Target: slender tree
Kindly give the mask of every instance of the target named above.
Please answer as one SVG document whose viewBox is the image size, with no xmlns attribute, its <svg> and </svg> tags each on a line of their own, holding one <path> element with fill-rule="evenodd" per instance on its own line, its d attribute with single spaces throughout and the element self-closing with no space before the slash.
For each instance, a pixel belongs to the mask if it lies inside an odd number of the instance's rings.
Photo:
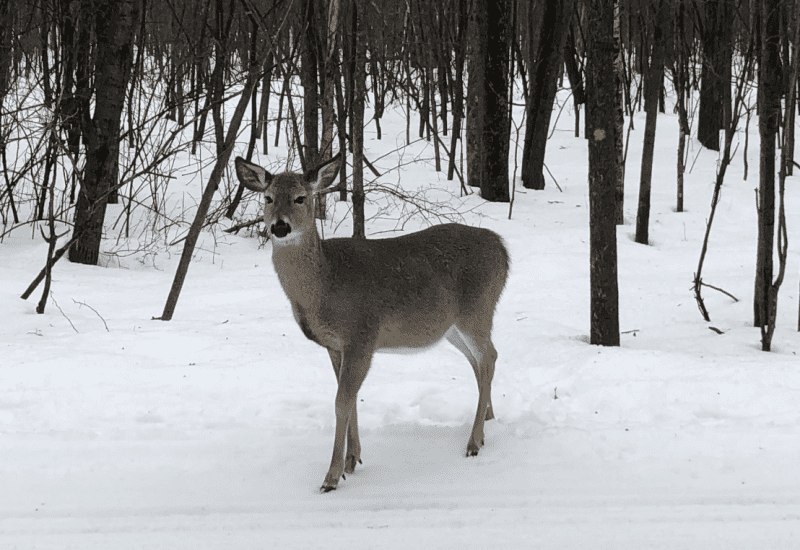
<svg viewBox="0 0 800 550">
<path fill-rule="evenodd" d="M 730 0 L 706 0 L 704 13 L 698 15 L 702 40 L 702 61 L 701 84 L 698 114 L 698 140 L 707 148 L 719 151 L 719 131 L 726 127 L 726 121 L 730 119 L 731 99 L 730 91 L 731 73 L 731 28 L 733 8 Z"/>
<path fill-rule="evenodd" d="M 90 117 L 89 98 L 84 98 L 82 110 L 82 134 L 86 147 L 86 161 L 82 183 L 76 207 L 73 235 L 77 241 L 69 252 L 69 261 L 94 265 L 98 262 L 106 208 L 109 192 L 116 182 L 111 180 L 117 172 L 117 156 L 121 117 L 133 60 L 133 39 L 138 23 L 140 0 L 98 0 L 91 2 L 84 0 L 81 9 L 93 19 L 96 39 L 96 62 L 94 70 L 94 114 Z M 82 40 L 88 41 L 88 32 Z"/>
<path fill-rule="evenodd" d="M 301 57 L 301 81 L 303 88 L 303 132 L 304 139 L 303 146 L 306 165 L 303 170 L 319 164 L 319 122 L 318 111 L 319 107 L 318 56 L 319 47 L 318 26 L 316 10 L 316 0 L 303 0 L 303 9 Z"/>
<path fill-rule="evenodd" d="M 780 50 L 780 0 L 761 0 L 761 50 L 759 68 L 759 87 L 758 91 L 759 111 L 760 159 L 758 201 L 758 232 L 754 303 L 754 325 L 762 328 L 762 351 L 769 351 L 771 338 L 766 338 L 766 327 L 774 325 L 777 303 L 777 290 L 773 290 L 773 258 L 775 231 L 775 145 L 780 116 L 782 89 Z"/>
<path fill-rule="evenodd" d="M 684 190 L 685 154 L 686 140 L 690 133 L 687 110 L 688 82 L 688 58 L 685 37 L 685 0 L 678 0 L 675 7 L 674 46 L 673 82 L 676 94 L 676 106 L 678 113 L 679 135 L 677 154 L 677 187 L 676 212 L 684 212 Z"/>
<path fill-rule="evenodd" d="M 614 0 L 614 26 L 613 35 L 616 45 L 616 56 L 614 62 L 614 76 L 616 84 L 616 97 L 613 106 L 615 117 L 616 131 L 614 135 L 618 166 L 615 194 L 615 224 L 624 225 L 624 200 L 626 160 L 625 150 L 623 146 L 624 118 L 623 97 L 627 96 L 630 104 L 630 84 L 625 75 L 625 66 L 623 58 L 623 51 L 621 25 L 622 19 L 620 0 Z M 633 117 L 631 115 L 629 131 L 633 123 Z M 587 139 L 590 137 L 587 131 Z"/>
<path fill-rule="evenodd" d="M 477 184 L 481 190 L 481 195 L 485 200 L 506 202 L 510 201 L 508 161 L 509 149 L 508 88 L 508 66 L 510 41 L 510 0 L 474 0 L 470 17 L 470 32 L 473 38 L 471 42 L 469 78 L 471 82 L 468 101 L 469 109 L 467 148 L 468 164 L 468 177 L 471 185 Z"/>
<path fill-rule="evenodd" d="M 614 76 L 614 64 L 617 53 L 617 42 L 614 38 L 614 0 L 588 0 L 587 5 L 587 19 L 592 22 L 588 29 L 587 46 L 587 122 L 589 147 L 590 251 L 591 321 L 590 342 L 597 345 L 618 346 L 620 342 L 618 300 L 616 227 L 614 215 L 615 209 L 615 193 L 620 166 L 615 145 L 615 134 L 617 130 L 615 110 L 607 107 L 614 104 L 617 98 L 617 86 Z"/>
<path fill-rule="evenodd" d="M 530 56 L 533 61 L 531 72 L 531 87 L 526 104 L 526 125 L 521 176 L 523 187 L 540 190 L 545 188 L 545 180 L 543 174 L 543 167 L 548 133 L 558 81 L 564 61 L 564 49 L 573 13 L 573 0 L 552 0 L 545 3 L 544 10 L 541 21 L 541 30 L 536 51 L 531 51 Z M 529 14 L 533 15 L 533 10 L 529 10 Z"/>
<path fill-rule="evenodd" d="M 366 86 L 366 39 L 364 15 L 364 8 L 366 3 L 362 0 L 351 0 L 352 17 L 351 36 L 354 42 L 352 48 L 353 56 L 353 95 L 351 105 L 351 125 L 353 160 L 353 188 L 352 193 L 354 226 L 353 231 L 353 237 L 360 238 L 365 238 L 365 231 L 364 206 L 365 200 L 363 170 L 364 162 L 364 142 L 363 135 Z"/>
<path fill-rule="evenodd" d="M 645 81 L 645 104 L 646 118 L 640 176 L 639 197 L 636 226 L 635 241 L 640 244 L 649 244 L 649 222 L 651 185 L 655 139 L 657 122 L 659 97 L 663 82 L 664 34 L 662 30 L 663 20 L 665 13 L 663 0 L 655 0 L 655 6 L 651 5 L 652 11 L 655 15 L 648 18 L 651 28 L 649 33 L 650 41 L 650 61 L 646 68 Z"/>
</svg>

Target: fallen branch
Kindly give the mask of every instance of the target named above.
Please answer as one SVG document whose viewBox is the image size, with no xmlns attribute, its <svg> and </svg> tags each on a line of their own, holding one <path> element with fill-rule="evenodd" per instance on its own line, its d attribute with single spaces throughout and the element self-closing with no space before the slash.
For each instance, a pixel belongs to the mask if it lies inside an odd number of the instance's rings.
<svg viewBox="0 0 800 550">
<path fill-rule="evenodd" d="M 77 241 L 80 234 L 79 235 L 73 236 L 64 246 L 54 253 L 52 257 L 38 275 L 20 297 L 25 300 L 29 298 L 32 293 L 45 277 L 49 269 L 51 269 L 58 261 Z"/>
<path fill-rule="evenodd" d="M 224 230 L 223 232 L 236 234 L 242 229 L 248 228 L 253 226 L 257 224 L 264 219 L 260 217 L 255 219 L 237 224 L 229 228 Z"/>
<path fill-rule="evenodd" d="M 51 292 L 50 294 L 50 298 L 51 298 L 54 304 L 71 326 L 76 333 L 80 333 L 69 318 L 60 307 Z"/>
<path fill-rule="evenodd" d="M 734 300 L 734 302 L 738 302 L 739 301 L 735 296 L 721 288 L 705 283 L 701 280 L 698 282 L 703 286 L 716 290 L 728 296 Z"/>
<path fill-rule="evenodd" d="M 80 302 L 73 299 L 73 302 L 79 305 L 79 307 L 81 306 L 85 306 L 87 307 L 95 313 L 101 320 L 103 322 L 107 332 L 111 332 L 104 318 L 100 315 L 98 311 L 96 310 L 91 306 L 83 302 Z"/>
</svg>

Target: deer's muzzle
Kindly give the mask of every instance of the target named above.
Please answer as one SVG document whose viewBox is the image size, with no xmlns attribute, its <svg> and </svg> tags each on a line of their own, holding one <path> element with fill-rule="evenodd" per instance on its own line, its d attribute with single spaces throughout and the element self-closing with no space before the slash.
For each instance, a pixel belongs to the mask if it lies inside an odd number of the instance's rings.
<svg viewBox="0 0 800 550">
<path fill-rule="evenodd" d="M 279 220 L 271 226 L 270 230 L 273 235 L 278 238 L 282 238 L 291 232 L 291 226 L 283 220 Z"/>
</svg>

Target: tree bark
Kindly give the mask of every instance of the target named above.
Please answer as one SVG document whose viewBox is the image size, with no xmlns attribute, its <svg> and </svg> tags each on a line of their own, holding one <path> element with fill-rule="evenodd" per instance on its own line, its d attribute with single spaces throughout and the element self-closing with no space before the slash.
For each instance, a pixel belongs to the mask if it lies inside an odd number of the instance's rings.
<svg viewBox="0 0 800 550">
<path fill-rule="evenodd" d="M 466 128 L 467 184 L 472 187 L 480 187 L 483 176 L 483 159 L 481 153 L 484 149 L 483 122 L 483 113 L 480 107 L 480 102 L 485 74 L 485 58 L 487 45 L 485 39 L 481 39 L 481 35 L 485 35 L 485 17 L 481 16 L 485 7 L 485 0 L 469 0 L 469 14 L 467 28 L 467 83 Z"/>
<path fill-rule="evenodd" d="M 360 0 L 355 0 L 352 5 L 353 14 L 351 31 L 356 43 L 353 48 L 354 57 L 352 110 L 351 127 L 353 154 L 353 188 L 352 193 L 354 226 L 353 231 L 353 238 L 365 238 L 365 219 L 364 206 L 365 200 L 363 170 L 364 161 L 363 148 L 363 134 L 366 88 L 366 48 L 362 4 Z"/>
<path fill-rule="evenodd" d="M 508 202 L 510 198 L 508 160 L 509 150 L 508 81 L 510 0 L 474 0 L 469 25 L 473 40 L 470 54 L 469 89 L 468 137 L 467 142 L 468 168 L 468 180 L 470 185 L 479 185 L 483 199 L 490 201 Z"/>
<path fill-rule="evenodd" d="M 84 113 L 83 134 L 86 147 L 86 160 L 81 187 L 77 202 L 73 235 L 78 240 L 69 252 L 69 260 L 73 262 L 94 265 L 98 263 L 107 200 L 116 169 L 121 116 L 133 59 L 133 39 L 139 15 L 139 0 L 102 0 L 93 4 L 96 39 L 95 90 L 95 105 L 94 116 L 88 121 L 88 111 Z"/>
<path fill-rule="evenodd" d="M 731 73 L 731 24 L 729 0 L 707 0 L 705 7 L 705 16 L 701 35 L 703 48 L 700 97 L 698 115 L 698 140 L 708 149 L 719 151 L 719 131 L 725 128 L 730 117 L 731 101 L 730 89 Z"/>
<path fill-rule="evenodd" d="M 535 60 L 531 73 L 531 87 L 526 106 L 527 115 L 521 175 L 524 188 L 540 190 L 546 188 L 543 173 L 544 160 L 550 121 L 559 77 L 564 60 L 564 48 L 574 10 L 572 0 L 553 0 L 545 3 L 541 26 L 540 37 L 536 51 L 530 51 L 530 59 Z"/>
<path fill-rule="evenodd" d="M 575 137 L 580 137 L 580 105 L 585 104 L 585 92 L 583 82 L 583 78 L 577 61 L 578 57 L 575 44 L 574 31 L 570 30 L 564 46 L 564 51 L 563 55 L 567 74 L 572 91 L 573 99 L 573 105 L 575 112 Z"/>
<path fill-rule="evenodd" d="M 455 49 L 455 81 L 454 85 L 455 91 L 452 104 L 453 106 L 453 127 L 451 139 L 451 145 L 449 153 L 448 172 L 447 179 L 452 181 L 455 168 L 456 147 L 459 139 L 461 139 L 461 128 L 463 116 L 463 76 L 464 60 L 467 48 L 466 41 L 468 34 L 465 30 L 468 24 L 467 0 L 459 0 L 458 19 L 458 28 Z"/>
<path fill-rule="evenodd" d="M 619 169 L 618 171 L 615 192 L 615 221 L 617 225 L 624 225 L 624 199 L 626 162 L 623 144 L 624 122 L 623 96 L 627 94 L 630 105 L 629 88 L 626 84 L 625 69 L 622 54 L 621 23 L 620 0 L 614 0 L 614 25 L 613 36 L 617 49 L 614 64 L 614 76 L 616 84 L 616 98 L 613 108 L 615 115 L 616 130 L 615 135 L 615 147 Z M 633 123 L 633 117 L 631 112 L 631 128 Z"/>
<path fill-rule="evenodd" d="M 315 0 L 304 0 L 303 19 L 304 28 L 302 34 L 301 75 L 301 83 L 304 89 L 303 119 L 304 142 L 303 147 L 306 164 L 303 169 L 308 169 L 319 164 L 319 149 L 318 145 L 319 131 L 319 121 L 318 110 L 319 106 L 318 81 L 318 52 L 317 20 L 315 6 Z"/>
<path fill-rule="evenodd" d="M 782 84 L 780 57 L 779 0 L 763 0 L 761 4 L 761 48 L 759 71 L 758 99 L 760 103 L 759 115 L 760 153 L 758 202 L 758 235 L 754 301 L 754 326 L 761 327 L 768 324 L 773 313 L 773 301 L 770 294 L 773 276 L 773 258 L 775 222 L 775 142 L 780 116 Z M 763 340 L 762 348 L 766 345 L 765 351 L 769 351 L 769 343 Z"/>
<path fill-rule="evenodd" d="M 684 180 L 685 166 L 684 162 L 686 139 L 690 133 L 688 123 L 686 98 L 688 93 L 688 69 L 685 33 L 685 0 L 679 0 L 676 7 L 675 46 L 675 65 L 673 69 L 674 85 L 676 91 L 679 129 L 679 139 L 677 153 L 677 189 L 676 212 L 684 212 Z"/>
<path fill-rule="evenodd" d="M 205 221 L 209 208 L 229 161 L 238 131 L 249 101 L 258 81 L 258 70 L 251 70 L 232 117 L 222 148 L 221 154 L 217 159 L 203 194 L 194 219 L 187 235 L 179 264 L 162 315 L 158 320 L 168 321 L 172 319 L 188 270 L 196 244 Z"/>
<path fill-rule="evenodd" d="M 664 16 L 663 0 L 657 0 L 659 5 L 652 18 L 651 49 L 650 63 L 647 69 L 645 88 L 645 105 L 646 117 L 640 178 L 639 197 L 636 226 L 635 242 L 645 245 L 649 243 L 649 224 L 651 185 L 656 128 L 657 124 L 659 97 L 663 82 L 663 74 L 664 40 L 661 21 Z"/>
<path fill-rule="evenodd" d="M 614 66 L 618 47 L 613 35 L 614 21 L 614 0 L 592 0 L 587 3 L 589 27 L 587 45 L 587 122 L 589 147 L 590 253 L 591 319 L 590 344 L 618 346 L 620 342 L 618 302 L 616 225 L 614 214 L 616 185 L 620 167 L 615 145 L 617 86 L 614 75 Z"/>
</svg>

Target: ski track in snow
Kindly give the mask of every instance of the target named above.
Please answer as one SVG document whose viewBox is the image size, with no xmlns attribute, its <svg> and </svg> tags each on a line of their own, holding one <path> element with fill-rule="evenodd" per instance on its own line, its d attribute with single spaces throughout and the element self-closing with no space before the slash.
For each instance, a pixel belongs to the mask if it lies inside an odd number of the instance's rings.
<svg viewBox="0 0 800 550">
<path fill-rule="evenodd" d="M 615 349 L 588 346 L 588 204 L 585 141 L 571 136 L 572 120 L 564 114 L 548 146 L 547 161 L 565 192 L 517 190 L 513 218 L 507 220 L 507 205 L 482 204 L 475 196 L 462 199 L 466 222 L 494 229 L 505 238 L 512 256 L 512 274 L 497 311 L 494 338 L 499 356 L 492 394 L 497 420 L 486 424 L 486 445 L 476 459 L 463 457 L 478 394 L 472 372 L 460 352 L 442 343 L 418 355 L 378 353 L 358 399 L 363 464 L 330 494 L 317 493 L 329 463 L 333 435 L 335 382 L 326 352 L 302 337 L 271 266 L 269 245 L 260 250 L 256 239 L 204 235 L 172 321 L 158 322 L 181 248 L 150 259 L 156 267 L 143 267 L 132 257 L 119 268 L 80 267 L 61 261 L 54 270 L 53 297 L 44 316 L 33 312 L 40 288 L 27 303 L 17 298 L 42 265 L 47 245 L 17 232 L 0 246 L 0 548 L 465 548 L 643 548 L 762 549 L 797 548 L 800 541 L 800 369 L 797 315 L 798 230 L 789 220 L 790 255 L 772 354 L 759 352 L 759 330 L 750 327 L 755 256 L 755 216 L 751 182 L 741 182 L 741 153 L 729 171 L 703 278 L 735 294 L 739 303 L 707 288 L 705 296 L 717 334 L 700 318 L 690 291 L 712 188 L 716 154 L 704 150 L 686 182 L 687 213 L 673 212 L 675 115 L 659 116 L 649 248 L 632 243 L 643 115 L 638 115 L 627 166 L 626 225 L 618 229 L 622 347 Z M 399 177 L 404 184 L 458 188 L 440 179 L 427 162 L 408 165 Z M 787 212 L 800 212 L 800 191 L 791 177 L 787 186 Z M 371 139 L 366 145 L 375 159 L 396 145 Z M 388 113 L 383 127 L 404 127 L 399 112 Z M 375 233 L 393 228 L 389 220 L 367 226 Z M 413 154 L 432 156 L 422 143 Z M 757 131 L 749 153 L 757 157 Z M 335 234 L 350 233 L 346 221 Z M 382 160 L 391 169 L 396 156 Z M 337 207 L 335 220 L 348 215 Z"/>
</svg>

